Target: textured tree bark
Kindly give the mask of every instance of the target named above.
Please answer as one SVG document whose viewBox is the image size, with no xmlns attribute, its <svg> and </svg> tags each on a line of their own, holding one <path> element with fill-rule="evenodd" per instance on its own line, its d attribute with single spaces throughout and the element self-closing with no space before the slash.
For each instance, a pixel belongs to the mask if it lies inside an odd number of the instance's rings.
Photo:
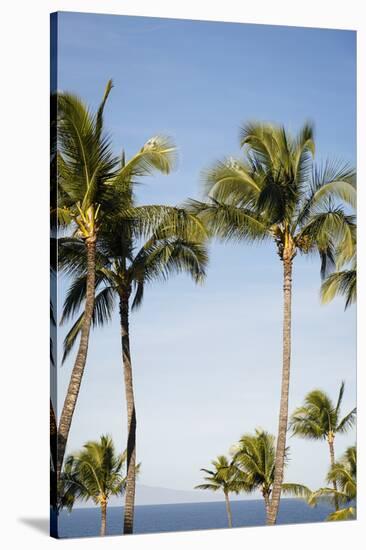
<svg viewBox="0 0 366 550">
<path fill-rule="evenodd" d="M 89 237 L 85 242 L 87 254 L 87 270 L 86 293 L 85 307 L 78 352 L 75 361 L 61 415 L 58 432 L 57 479 L 60 479 L 61 471 L 65 453 L 66 446 L 72 420 L 76 405 L 87 357 L 90 329 L 93 315 L 95 298 L 95 272 L 96 268 L 95 263 L 96 241 L 96 237 Z"/>
<path fill-rule="evenodd" d="M 335 463 L 334 439 L 334 436 L 328 435 L 328 442 L 330 454 L 331 467 L 333 467 Z M 335 510 L 338 511 L 339 509 L 339 500 L 337 495 L 334 496 L 334 500 Z M 335 491 L 337 492 L 338 488 L 335 479 L 332 484 Z"/>
<path fill-rule="evenodd" d="M 283 284 L 284 300 L 283 331 L 283 362 L 282 375 L 281 394 L 279 419 L 275 463 L 274 480 L 272 492 L 272 496 L 267 521 L 267 525 L 275 525 L 279 507 L 283 479 L 288 417 L 288 404 L 290 377 L 291 343 L 291 311 L 292 277 L 292 261 L 293 255 L 292 250 L 288 251 L 285 250 L 283 256 L 283 268 L 284 286 Z"/>
<path fill-rule="evenodd" d="M 53 468 L 56 469 L 57 455 L 57 425 L 56 418 L 54 410 L 51 399 L 50 400 L 50 443 L 51 463 Z"/>
<path fill-rule="evenodd" d="M 267 491 L 262 492 L 262 493 L 265 503 L 266 522 L 267 524 L 269 519 L 270 505 L 270 496 Z"/>
<path fill-rule="evenodd" d="M 106 532 L 106 527 L 107 507 L 107 502 L 106 500 L 102 500 L 101 503 L 101 523 L 100 536 L 105 536 Z"/>
<path fill-rule="evenodd" d="M 127 411 L 128 428 L 127 451 L 127 466 L 126 487 L 124 513 L 124 534 L 129 534 L 133 533 L 133 529 L 136 475 L 135 471 L 136 465 L 136 416 L 134 396 L 131 357 L 130 352 L 129 329 L 129 303 L 130 289 L 126 289 L 120 296 L 120 310 L 121 328 L 122 350 L 123 365 Z"/>
<path fill-rule="evenodd" d="M 50 400 L 50 457 L 51 461 L 50 468 L 50 504 L 54 512 L 58 511 L 57 510 L 57 482 L 56 478 L 57 456 L 57 423 L 55 414 L 51 399 Z"/>
<path fill-rule="evenodd" d="M 228 493 L 224 492 L 225 496 L 226 508 L 228 520 L 228 527 L 231 528 L 232 528 L 232 514 L 230 502 L 229 498 Z"/>
</svg>

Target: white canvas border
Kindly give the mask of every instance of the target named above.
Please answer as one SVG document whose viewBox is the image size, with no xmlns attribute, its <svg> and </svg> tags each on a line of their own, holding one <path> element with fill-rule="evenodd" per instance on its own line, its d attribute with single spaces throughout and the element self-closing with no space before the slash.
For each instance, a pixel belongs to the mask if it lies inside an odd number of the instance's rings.
<svg viewBox="0 0 366 550">
<path fill-rule="evenodd" d="M 41 2 L 14 1 L 2 7 L 1 24 L 2 60 L 1 110 L 2 165 L 1 178 L 2 195 L 0 216 L 3 266 L 1 273 L 2 305 L 2 335 L 0 380 L 1 394 L 0 402 L 2 423 L 0 456 L 2 476 L 1 520 L 4 548 L 36 548 L 40 550 L 58 544 L 72 548 L 116 548 L 137 549 L 158 548 L 162 550 L 208 547 L 214 549 L 227 546 L 252 548 L 265 547 L 288 549 L 331 547 L 335 550 L 352 546 L 357 548 L 365 533 L 366 505 L 366 488 L 365 387 L 365 261 L 362 253 L 365 248 L 365 156 L 366 146 L 365 123 L 366 118 L 365 103 L 366 32 L 361 2 L 351 0 L 347 2 L 310 0 L 305 4 L 281 0 L 275 2 L 259 0 L 253 3 L 230 0 L 209 3 L 187 0 L 178 4 L 170 1 L 64 0 Z M 137 536 L 126 538 L 88 539 L 55 541 L 39 530 L 39 525 L 47 526 L 48 508 L 48 291 L 48 173 L 49 13 L 55 10 L 92 12 L 289 25 L 352 29 L 358 30 L 358 98 L 359 264 L 358 307 L 358 423 L 359 475 L 358 522 L 285 526 L 274 528 L 253 528 Z M 38 528 L 29 526 L 30 519 L 36 524 L 38 518 Z"/>
</svg>

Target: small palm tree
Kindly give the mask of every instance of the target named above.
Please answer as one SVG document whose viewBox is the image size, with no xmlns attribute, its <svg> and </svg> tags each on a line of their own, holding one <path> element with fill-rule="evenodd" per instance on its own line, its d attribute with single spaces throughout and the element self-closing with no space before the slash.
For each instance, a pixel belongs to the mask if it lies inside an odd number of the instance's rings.
<svg viewBox="0 0 366 550">
<path fill-rule="evenodd" d="M 214 491 L 214 492 L 221 491 L 224 493 L 228 521 L 228 527 L 232 528 L 232 514 L 229 496 L 230 493 L 234 493 L 238 494 L 241 489 L 242 489 L 243 483 L 240 472 L 236 466 L 230 462 L 224 455 L 220 455 L 216 460 L 212 461 L 214 468 L 213 470 L 203 468 L 200 470 L 208 474 L 203 479 L 207 482 L 196 486 L 195 489 L 200 489 Z"/>
<path fill-rule="evenodd" d="M 101 523 L 100 536 L 106 535 L 107 507 L 110 496 L 123 494 L 125 488 L 126 480 L 123 470 L 126 459 L 126 452 L 119 455 L 116 454 L 112 439 L 108 436 L 101 436 L 100 441 L 91 441 L 85 444 L 82 451 L 67 457 L 61 479 L 61 493 L 60 506 L 71 510 L 76 500 L 92 501 L 101 508 Z"/>
<path fill-rule="evenodd" d="M 267 523 L 269 523 L 270 517 L 270 499 L 273 488 L 275 467 L 275 437 L 267 432 L 256 428 L 254 435 L 250 434 L 244 434 L 234 448 L 233 457 L 233 463 L 240 471 L 243 482 L 241 488 L 246 492 L 252 492 L 259 489 L 264 499 Z M 311 491 L 303 485 L 294 483 L 282 483 L 282 491 L 287 494 L 304 497 L 310 495 Z M 285 466 L 288 460 L 285 457 Z M 286 457 L 288 452 L 286 448 Z"/>
<path fill-rule="evenodd" d="M 330 455 L 330 464 L 332 468 L 335 463 L 335 454 L 334 443 L 336 435 L 345 433 L 353 427 L 356 419 L 356 408 L 352 409 L 349 413 L 342 417 L 341 412 L 341 406 L 343 398 L 345 386 L 345 382 L 342 382 L 339 392 L 336 405 L 326 393 L 320 390 L 314 390 L 306 395 L 303 405 L 295 410 L 291 417 L 290 426 L 293 435 L 306 439 L 321 440 L 327 441 Z M 334 499 L 335 509 L 338 510 L 337 486 L 337 479 L 332 480 L 335 498 Z"/>
<path fill-rule="evenodd" d="M 140 220 L 125 218 L 101 229 L 97 245 L 96 288 L 97 293 L 92 321 L 93 325 L 102 325 L 110 320 L 116 301 L 119 305 L 123 367 L 128 418 L 127 465 L 127 482 L 126 486 L 124 534 L 132 533 L 135 493 L 136 431 L 137 424 L 131 361 L 129 319 L 131 309 L 135 309 L 141 305 L 146 285 L 157 280 L 164 280 L 174 273 L 188 272 L 197 284 L 204 279 L 207 256 L 203 240 L 207 235 L 197 219 L 183 210 L 175 208 L 162 207 L 164 214 L 161 222 L 141 247 L 140 238 L 145 235 L 145 229 L 141 230 Z M 82 243 L 76 238 L 60 241 L 60 263 L 67 269 L 71 269 L 74 277 L 65 301 L 62 322 L 77 313 L 86 296 L 86 259 Z M 84 311 L 77 319 L 65 339 L 64 360 L 71 350 L 81 330 L 84 315 Z"/>
<path fill-rule="evenodd" d="M 258 243 L 271 239 L 276 246 L 278 255 L 283 265 L 283 356 L 281 392 L 274 482 L 270 508 L 270 524 L 276 523 L 283 479 L 288 419 L 288 405 L 290 378 L 291 348 L 291 311 L 293 263 L 297 254 L 319 254 L 321 259 L 321 272 L 323 277 L 334 264 L 335 250 L 341 250 L 346 256 L 352 249 L 356 229 L 354 217 L 346 213 L 342 203 L 355 204 L 355 171 L 347 166 L 328 163 L 321 170 L 312 163 L 315 149 L 313 127 L 307 123 L 294 138 L 281 126 L 253 122 L 242 127 L 240 144 L 246 152 L 243 161 L 229 158 L 215 164 L 205 175 L 205 186 L 206 202 L 190 201 L 192 211 L 198 213 L 213 235 L 224 240 L 245 241 Z"/>
<path fill-rule="evenodd" d="M 335 463 L 330 469 L 327 478 L 328 483 L 334 483 L 339 489 L 322 488 L 312 494 L 312 503 L 314 504 L 319 500 L 338 497 L 336 498 L 340 503 L 350 505 L 339 509 L 332 513 L 327 517 L 328 521 L 338 521 L 355 518 L 356 516 L 356 510 L 353 504 L 356 500 L 357 496 L 357 454 L 356 445 L 347 449 L 340 461 Z"/>
</svg>

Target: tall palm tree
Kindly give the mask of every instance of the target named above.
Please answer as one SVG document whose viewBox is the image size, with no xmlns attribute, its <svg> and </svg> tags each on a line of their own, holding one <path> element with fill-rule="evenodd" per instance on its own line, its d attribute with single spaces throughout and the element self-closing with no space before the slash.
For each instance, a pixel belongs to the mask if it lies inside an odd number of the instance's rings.
<svg viewBox="0 0 366 550">
<path fill-rule="evenodd" d="M 266 518 L 268 524 L 270 517 L 270 499 L 273 488 L 275 469 L 275 437 L 267 432 L 256 428 L 255 434 L 244 434 L 234 448 L 232 463 L 241 471 L 241 479 L 246 482 L 242 484 L 241 489 L 247 492 L 252 492 L 259 489 L 264 499 L 265 506 Z M 302 484 L 290 483 L 282 483 L 282 490 L 283 492 L 297 496 L 309 496 L 312 492 Z M 286 457 L 288 450 L 286 448 Z"/>
<path fill-rule="evenodd" d="M 334 443 L 336 435 L 345 433 L 354 426 L 356 418 L 356 408 L 352 409 L 349 413 L 342 417 L 341 412 L 341 406 L 343 398 L 345 385 L 342 381 L 337 400 L 336 405 L 326 393 L 320 390 L 313 390 L 306 395 L 303 405 L 295 410 L 290 419 L 290 425 L 293 435 L 308 439 L 327 441 L 329 450 L 331 468 L 335 463 L 335 456 Z M 335 477 L 332 482 L 335 493 L 335 500 L 334 498 L 335 509 L 338 510 L 337 485 Z"/>
<path fill-rule="evenodd" d="M 321 272 L 323 276 L 333 264 L 335 247 L 344 250 L 352 248 L 352 242 L 356 227 L 354 217 L 346 212 L 341 202 L 355 203 L 354 170 L 344 165 L 327 163 L 321 170 L 313 166 L 314 144 L 312 125 L 306 124 L 295 138 L 284 127 L 255 122 L 246 124 L 241 131 L 240 145 L 244 150 L 244 160 L 229 158 L 215 164 L 205 175 L 206 202 L 190 200 L 191 210 L 197 212 L 210 229 L 213 235 L 225 240 L 256 242 L 271 240 L 275 243 L 279 257 L 283 265 L 283 359 L 281 392 L 274 482 L 270 508 L 270 524 L 275 524 L 277 516 L 283 479 L 288 417 L 288 402 L 290 379 L 291 337 L 291 310 L 293 262 L 297 254 L 319 254 L 321 259 Z"/>
<path fill-rule="evenodd" d="M 226 456 L 220 454 L 216 460 L 212 461 L 213 468 L 212 470 L 203 468 L 200 470 L 207 474 L 203 479 L 207 482 L 196 486 L 195 489 L 209 490 L 214 492 L 221 491 L 224 493 L 228 523 L 228 527 L 232 528 L 232 514 L 229 496 L 231 492 L 238 494 L 243 485 L 243 480 L 241 478 L 240 472 L 234 464 L 230 463 Z"/>
<path fill-rule="evenodd" d="M 92 322 L 96 325 L 110 321 L 115 302 L 118 301 L 120 320 L 123 368 L 127 407 L 128 430 L 127 453 L 127 481 L 124 514 L 124 533 L 132 533 L 135 495 L 136 429 L 136 416 L 130 347 L 130 335 L 129 324 L 130 310 L 141 305 L 146 285 L 155 280 L 163 280 L 177 272 L 187 271 L 197 283 L 204 279 L 207 255 L 203 241 L 207 235 L 201 223 L 192 215 L 180 209 L 166 207 L 162 221 L 141 247 L 140 238 L 144 233 L 134 218 L 121 219 L 101 229 L 97 246 L 96 288 L 97 292 Z M 60 257 L 61 266 L 72 265 L 75 277 L 65 300 L 62 321 L 67 320 L 77 312 L 86 296 L 86 260 L 81 241 L 77 239 L 61 240 Z M 65 338 L 64 360 L 72 348 L 80 332 L 85 313 L 81 313 Z"/>
<path fill-rule="evenodd" d="M 73 231 L 81 238 L 86 250 L 88 262 L 87 277 L 87 296 L 84 319 L 79 347 L 60 419 L 58 433 L 58 448 L 57 473 L 59 479 L 72 419 L 86 362 L 91 321 L 94 305 L 95 267 L 95 246 L 99 224 L 104 213 L 106 183 L 114 173 L 116 162 L 111 153 L 110 142 L 103 134 L 103 110 L 113 83 L 109 81 L 101 104 L 96 115 L 92 114 L 85 104 L 77 96 L 67 93 L 60 93 L 57 97 L 57 133 L 59 148 L 56 158 L 57 166 L 57 205 L 56 212 L 58 220 L 61 225 L 71 226 Z"/>
<path fill-rule="evenodd" d="M 80 329 L 80 341 L 58 428 L 58 449 L 57 472 L 60 475 L 68 437 L 86 363 L 90 330 L 94 310 L 96 277 L 95 273 L 96 259 L 96 248 L 99 232 L 103 226 L 117 216 L 135 215 L 146 226 L 162 213 L 155 207 L 137 207 L 133 213 L 130 209 L 130 190 L 126 185 L 126 179 L 130 181 L 149 174 L 155 169 L 167 175 L 174 164 L 175 154 L 175 147 L 167 137 L 159 136 L 149 139 L 138 153 L 132 157 L 128 163 L 122 162 L 112 152 L 111 144 L 103 129 L 103 111 L 112 87 L 112 81 L 108 81 L 102 103 L 96 113 L 92 113 L 82 100 L 73 94 L 61 93 L 57 95 L 57 135 L 59 147 L 57 153 L 57 206 L 52 214 L 57 217 L 59 226 L 68 229 L 71 236 L 79 239 L 85 249 L 87 261 L 86 278 L 86 295 L 83 319 Z"/>
<path fill-rule="evenodd" d="M 339 489 L 322 488 L 313 493 L 310 503 L 314 504 L 319 500 L 337 497 L 338 501 L 343 504 L 350 505 L 339 509 L 332 513 L 327 517 L 328 521 L 338 521 L 355 518 L 356 516 L 356 510 L 354 504 L 357 497 L 357 453 L 356 446 L 352 446 L 347 449 L 340 461 L 333 464 L 330 469 L 327 478 L 328 482 L 336 485 Z"/>
<path fill-rule="evenodd" d="M 123 470 L 126 462 L 126 452 L 117 456 L 111 437 L 103 435 L 99 441 L 88 441 L 80 452 L 68 456 L 65 462 L 65 466 L 61 478 L 61 491 L 60 508 L 65 507 L 71 510 L 76 500 L 82 500 L 87 501 L 91 499 L 95 504 L 100 506 L 101 512 L 101 523 L 100 536 L 106 535 L 107 507 L 110 496 L 122 494 L 125 490 L 126 480 Z"/>
</svg>

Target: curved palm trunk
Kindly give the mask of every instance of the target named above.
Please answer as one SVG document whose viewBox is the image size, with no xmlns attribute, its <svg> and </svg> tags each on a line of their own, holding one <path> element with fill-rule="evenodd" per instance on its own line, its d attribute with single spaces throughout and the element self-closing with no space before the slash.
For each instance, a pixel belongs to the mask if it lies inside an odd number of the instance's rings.
<svg viewBox="0 0 366 550">
<path fill-rule="evenodd" d="M 128 434 L 127 447 L 127 466 L 126 487 L 124 513 L 124 534 L 131 534 L 133 531 L 134 507 L 135 497 L 135 485 L 136 481 L 135 477 L 136 455 L 136 418 L 131 360 L 129 334 L 129 301 L 130 289 L 121 293 L 120 300 L 121 340 L 122 338 L 122 352 L 124 376 L 126 401 L 127 405 Z"/>
<path fill-rule="evenodd" d="M 96 241 L 96 237 L 91 237 L 85 240 L 87 255 L 87 268 L 86 295 L 84 315 L 78 351 L 72 373 L 64 403 L 59 425 L 58 434 L 57 479 L 59 479 L 62 467 L 67 441 L 76 404 L 80 388 L 87 357 L 90 329 L 93 315 L 95 298 L 95 272 L 96 268 L 95 263 Z"/>
<path fill-rule="evenodd" d="M 334 439 L 334 437 L 332 436 L 328 436 L 328 442 L 330 454 L 330 460 L 332 469 L 333 468 L 335 463 Z M 338 511 L 339 509 L 339 502 L 338 497 L 336 494 L 334 497 L 334 502 L 335 510 Z M 333 481 L 333 485 L 334 491 L 336 491 L 337 493 L 338 488 L 335 480 Z"/>
<path fill-rule="evenodd" d="M 285 251 L 283 259 L 283 268 L 284 286 L 283 284 L 284 298 L 283 333 L 283 360 L 282 375 L 281 394 L 279 418 L 275 465 L 274 478 L 271 501 L 267 521 L 267 525 L 274 525 L 276 522 L 279 506 L 283 479 L 287 429 L 288 421 L 288 400 L 289 394 L 290 372 L 291 346 L 291 308 L 292 286 L 292 254 Z"/>
<path fill-rule="evenodd" d="M 105 500 L 101 501 L 101 523 L 100 536 L 105 536 L 106 532 L 106 528 L 107 508 L 107 502 L 108 501 Z"/>
<path fill-rule="evenodd" d="M 228 493 L 226 492 L 224 492 L 225 498 L 227 515 L 228 519 L 228 527 L 231 528 L 232 528 L 232 514 L 230 502 Z"/>
</svg>

